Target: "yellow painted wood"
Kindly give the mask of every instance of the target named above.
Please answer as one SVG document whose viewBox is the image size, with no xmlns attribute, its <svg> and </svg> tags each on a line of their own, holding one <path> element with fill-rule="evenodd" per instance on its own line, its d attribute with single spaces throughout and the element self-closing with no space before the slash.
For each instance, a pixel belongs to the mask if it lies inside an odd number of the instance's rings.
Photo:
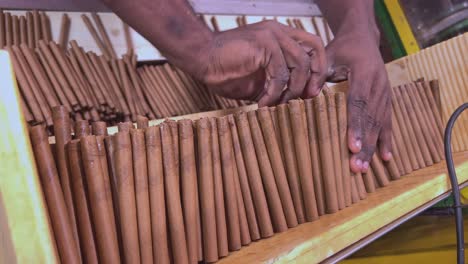
<svg viewBox="0 0 468 264">
<path fill-rule="evenodd" d="M 418 52 L 420 49 L 409 24 L 403 11 L 400 5 L 398 0 L 384 0 L 385 4 L 396 29 L 399 35 L 401 41 L 408 55 Z"/>
<path fill-rule="evenodd" d="M 304 224 L 280 234 L 277 234 L 271 238 L 259 241 L 221 260 L 220 263 L 287 263 L 291 262 L 298 263 L 316 263 L 324 260 L 348 246 L 369 235 L 386 225 L 449 190 L 450 186 L 444 161 L 443 162 L 410 174 L 397 181 L 391 182 L 387 187 L 379 189 L 359 203 L 337 213 L 321 217 L 319 221 Z M 460 183 L 468 180 L 468 152 L 455 154 L 456 167 Z"/>
<path fill-rule="evenodd" d="M 0 122 L 1 126 L 0 135 L 0 263 L 10 264 L 15 263 L 54 263 L 58 262 L 55 245 L 48 220 L 47 214 L 31 148 L 28 134 L 24 119 L 21 113 L 19 94 L 9 58 L 7 52 L 0 50 Z"/>
</svg>

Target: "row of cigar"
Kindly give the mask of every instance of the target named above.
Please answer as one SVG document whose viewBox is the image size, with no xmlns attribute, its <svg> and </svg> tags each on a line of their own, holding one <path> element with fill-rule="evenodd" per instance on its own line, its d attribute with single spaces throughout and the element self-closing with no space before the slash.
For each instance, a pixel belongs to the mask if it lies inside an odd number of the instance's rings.
<svg viewBox="0 0 468 264">
<path fill-rule="evenodd" d="M 424 81 L 393 88 L 393 130 L 394 158 L 387 162 L 374 155 L 368 173 L 354 174 L 350 172 L 346 135 L 347 123 L 345 94 L 328 92 L 313 99 L 291 101 L 287 104 L 227 116 L 175 121 L 167 120 L 156 126 L 149 127 L 147 117 L 138 116 L 136 129 L 131 122 L 118 123 L 118 133 L 108 136 L 105 122 L 89 123 L 85 120 L 76 122 L 73 140 L 70 117 L 65 107 L 54 107 L 53 112 L 55 144 L 50 146 L 45 127 L 41 125 L 30 127 L 32 146 L 61 262 L 112 263 L 181 263 L 214 262 L 260 239 L 267 238 L 303 223 L 319 220 L 322 215 L 337 212 L 366 198 L 368 194 L 413 171 L 441 161 L 440 115 L 430 89 Z"/>
<path fill-rule="evenodd" d="M 135 121 L 138 114 L 153 119 L 188 114 L 202 111 L 236 107 L 246 104 L 246 102 L 227 99 L 212 94 L 203 86 L 188 75 L 166 63 L 162 65 L 136 67 L 136 58 L 124 55 L 122 59 L 112 59 L 108 60 L 102 55 L 97 55 L 92 52 L 85 52 L 74 40 L 70 41 L 71 49 L 63 50 L 54 42 L 39 40 L 36 49 L 32 49 L 26 44 L 7 47 L 10 54 L 22 97 L 26 121 L 31 124 L 44 123 L 48 126 L 52 126 L 52 119 L 51 108 L 63 104 L 71 113 L 74 121 L 85 120 L 97 121 L 103 120 L 112 124 L 121 121 Z"/>
</svg>

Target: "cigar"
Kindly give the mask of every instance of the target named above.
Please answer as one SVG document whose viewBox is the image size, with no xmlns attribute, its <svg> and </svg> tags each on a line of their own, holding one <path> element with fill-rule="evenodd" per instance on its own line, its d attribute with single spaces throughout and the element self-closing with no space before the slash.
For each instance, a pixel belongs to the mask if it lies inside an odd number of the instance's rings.
<svg viewBox="0 0 468 264">
<path fill-rule="evenodd" d="M 436 128 L 435 134 L 436 138 L 439 142 L 439 147 L 441 146 L 442 148 L 442 152 L 443 152 L 443 140 L 444 134 L 443 127 L 440 123 L 439 125 L 440 119 L 440 113 L 439 113 L 437 108 L 432 108 L 432 106 L 424 87 L 424 83 L 422 84 L 418 84 L 417 87 L 416 92 L 419 96 L 421 100 L 427 116 L 429 119 L 431 125 L 435 130 Z M 444 158 L 444 153 L 443 153 L 441 153 L 441 158 Z M 437 120 L 438 118 L 436 117 L 439 117 L 439 121 Z"/>
<path fill-rule="evenodd" d="M 24 118 L 26 122 L 26 123 L 30 124 L 34 123 L 34 118 L 27 105 L 25 101 L 24 96 L 21 96 L 21 107 Z"/>
<path fill-rule="evenodd" d="M 396 91 L 398 91 L 398 86 L 391 89 L 393 93 L 393 98 L 392 103 L 394 104 L 393 107 L 395 111 L 399 125 L 399 126 L 403 133 L 403 139 L 406 139 L 405 143 L 408 148 L 408 150 L 410 157 L 414 156 L 414 161 L 412 158 L 412 166 L 414 170 L 426 167 L 422 155 L 421 150 L 418 145 L 412 126 L 409 120 L 408 114 L 405 107 L 404 108 L 404 103 L 400 93 Z"/>
<path fill-rule="evenodd" d="M 335 100 L 337 111 L 338 128 L 340 152 L 342 173 L 344 192 L 345 205 L 349 207 L 352 203 L 351 190 L 351 179 L 349 163 L 349 151 L 347 147 L 347 119 L 346 102 L 346 98 L 344 93 L 335 93 Z"/>
<path fill-rule="evenodd" d="M 222 174 L 220 154 L 220 149 L 218 137 L 218 131 L 216 122 L 216 118 L 209 118 L 210 123 L 211 141 L 211 148 L 213 167 L 214 189 L 215 196 L 216 218 L 216 222 L 218 245 L 218 256 L 223 257 L 227 256 L 229 251 L 228 249 L 227 226 L 225 216 L 226 215 L 224 203 L 223 183 Z"/>
<path fill-rule="evenodd" d="M 313 99 L 313 103 L 316 117 L 317 126 L 318 138 L 321 161 L 322 175 L 323 179 L 324 187 L 326 210 L 327 213 L 334 213 L 338 211 L 338 207 L 337 186 L 335 181 L 333 165 L 333 155 L 331 149 L 332 148 L 330 135 L 329 132 L 329 124 L 326 107 L 325 98 L 322 96 L 318 96 Z M 362 198 L 362 192 L 360 192 L 361 196 Z"/>
<path fill-rule="evenodd" d="M 198 190 L 196 165 L 195 156 L 194 136 L 191 120 L 182 120 L 178 122 L 179 126 L 180 155 L 181 193 L 185 227 L 186 231 L 187 246 L 189 259 L 190 263 L 194 263 L 198 262 L 198 252 L 199 248 L 198 233 L 198 209 L 197 211 L 198 203 Z"/>
<path fill-rule="evenodd" d="M 55 76 L 56 77 L 70 104 L 74 109 L 78 109 L 75 107 L 79 104 L 78 103 L 77 99 L 72 91 L 59 65 L 55 59 L 51 51 L 45 42 L 40 41 L 38 44 L 40 52 L 45 57 Z"/>
<path fill-rule="evenodd" d="M 71 22 L 67 14 L 65 13 L 63 14 L 62 14 L 60 30 L 58 41 L 59 46 L 63 49 L 66 50 L 69 37 L 69 35 Z"/>
<path fill-rule="evenodd" d="M 217 20 L 215 16 L 212 16 L 210 20 L 213 27 L 214 32 L 219 32 L 221 31 L 218 24 Z"/>
<path fill-rule="evenodd" d="M 418 146 L 421 151 L 423 159 L 425 166 L 429 166 L 433 164 L 433 161 L 426 141 L 424 137 L 426 135 L 422 133 L 421 126 L 415 112 L 414 106 L 413 105 L 408 97 L 406 89 L 408 89 L 406 85 L 402 87 L 397 88 L 395 91 L 399 94 L 403 101 L 402 103 L 406 109 L 406 111 L 409 116 L 409 120 L 411 120 L 411 125 L 414 130 L 415 135 L 417 135 L 416 140 Z M 419 164 L 423 167 L 424 167 L 424 164 Z M 418 136 L 422 134 L 424 136 Z"/>
<path fill-rule="evenodd" d="M 112 226 L 112 220 L 110 204 L 107 198 L 106 187 L 103 172 L 102 164 L 100 160 L 102 154 L 98 149 L 97 141 L 95 136 L 86 136 L 81 138 L 81 144 L 82 156 L 86 177 L 87 186 L 89 189 L 89 199 L 91 206 L 93 220 L 98 254 L 100 261 L 107 263 L 120 263 L 120 258 L 118 244 L 115 230 L 115 226 Z M 125 209 L 130 211 L 130 207 Z"/>
<path fill-rule="evenodd" d="M 30 130 L 31 143 L 43 189 L 54 234 L 61 261 L 68 263 L 81 263 L 79 252 L 79 248 L 74 237 L 72 225 L 68 213 L 58 177 L 58 174 L 49 144 L 48 140 L 48 136 L 44 126 L 33 126 Z"/>
<path fill-rule="evenodd" d="M 345 208 L 344 186 L 343 181 L 342 169 L 341 165 L 342 165 L 340 154 L 340 144 L 339 140 L 337 118 L 335 100 L 335 93 L 331 93 L 325 95 L 327 106 L 327 112 L 329 121 L 330 131 L 330 136 L 332 147 L 332 152 L 334 164 L 334 172 L 337 188 L 338 205 L 340 210 Z"/>
<path fill-rule="evenodd" d="M 440 109 L 441 109 L 436 101 L 436 99 L 431 90 L 433 86 L 429 86 L 428 82 L 424 82 L 423 85 L 424 91 L 421 91 L 421 94 L 426 98 L 431 110 L 432 110 L 433 116 L 436 122 L 439 129 L 441 135 L 445 134 L 443 133 L 445 128 L 441 118 L 441 113 Z"/>
<path fill-rule="evenodd" d="M 297 226 L 298 222 L 291 194 L 289 188 L 284 165 L 281 157 L 280 150 L 275 133 L 273 123 L 269 109 L 265 107 L 257 110 L 259 123 L 262 131 L 268 156 L 274 175 L 279 194 L 286 219 L 287 225 L 290 228 Z"/>
<path fill-rule="evenodd" d="M 223 182 L 226 201 L 226 211 L 228 230 L 229 251 L 239 250 L 241 246 L 241 241 L 240 224 L 238 204 L 236 184 L 234 177 L 234 171 L 238 169 L 234 166 L 235 162 L 233 155 L 233 150 L 231 134 L 227 118 L 223 117 L 218 119 L 217 122 L 222 164 Z M 247 226 L 243 227 L 247 229 Z"/>
<path fill-rule="evenodd" d="M 237 181 L 239 182 L 241 192 L 248 224 L 248 229 L 252 240 L 256 240 L 260 239 L 260 233 L 255 211 L 258 205 L 258 209 L 263 209 L 263 204 L 267 205 L 266 204 L 265 195 L 255 194 L 255 199 L 259 199 L 261 201 L 256 203 L 254 207 L 254 204 L 252 194 L 250 190 L 249 182 L 246 168 L 243 156 L 236 124 L 233 115 L 226 116 L 230 127 L 230 131 L 232 138 L 233 150 L 236 163 L 236 168 L 235 173 L 238 177 Z M 238 203 L 239 207 L 240 209 L 240 203 Z"/>
<path fill-rule="evenodd" d="M 143 66 L 142 70 L 145 74 L 141 76 L 146 76 L 147 79 L 150 83 L 150 89 L 153 94 L 154 100 L 157 100 L 157 98 L 165 98 L 159 89 L 155 89 L 155 87 L 160 87 L 153 75 L 150 72 L 147 66 Z M 159 103 L 163 116 L 171 116 L 172 114 L 172 110 L 170 106 L 168 101 L 163 100 Z"/>
<path fill-rule="evenodd" d="M 135 103 L 131 94 L 130 82 L 126 73 L 126 71 L 124 63 L 122 60 L 118 60 L 117 63 L 120 75 L 122 79 L 122 85 L 124 94 L 127 104 L 129 107 L 131 114 L 133 115 L 137 112 L 136 108 Z"/>
<path fill-rule="evenodd" d="M 13 44 L 13 35 L 12 22 L 12 18 L 11 13 L 7 12 L 5 14 L 4 12 L 5 30 L 5 46 L 8 47 L 12 46 Z"/>
<path fill-rule="evenodd" d="M 195 112 L 199 110 L 193 99 L 196 98 L 189 94 L 188 92 L 182 85 L 179 79 L 175 76 L 173 71 L 168 63 L 167 63 L 160 67 L 161 71 L 171 84 L 171 87 L 175 87 L 175 91 L 178 95 L 179 101 L 181 101 L 189 107 L 191 112 Z"/>
<path fill-rule="evenodd" d="M 104 44 L 100 38 L 96 30 L 92 24 L 91 20 L 84 14 L 82 14 L 81 17 L 84 23 L 92 37 L 98 46 L 102 54 L 108 59 L 112 57 Z"/>
<path fill-rule="evenodd" d="M 20 32 L 19 21 L 18 16 L 14 15 L 11 18 L 12 25 L 12 29 L 13 37 L 12 35 L 13 41 L 13 45 L 14 45 L 18 46 L 20 43 Z"/>
<path fill-rule="evenodd" d="M 39 13 L 37 10 L 33 10 L 32 13 L 33 17 L 33 21 L 34 35 L 35 39 L 34 43 L 36 43 L 43 38 L 41 30 L 41 23 Z"/>
<path fill-rule="evenodd" d="M 68 54 L 67 55 L 68 61 L 67 61 L 70 65 L 70 67 L 73 71 L 74 76 L 78 83 L 78 84 L 82 89 L 83 95 L 84 95 L 88 105 L 92 109 L 96 107 L 98 107 L 98 102 L 96 98 L 96 94 L 90 86 L 89 82 L 85 77 L 79 65 L 77 58 L 74 54 L 72 50 L 69 50 Z"/>
<path fill-rule="evenodd" d="M 356 185 L 358 190 L 359 198 L 362 200 L 366 198 L 367 197 L 367 193 L 365 187 L 365 185 L 363 179 L 363 175 L 360 173 L 355 173 L 357 174 L 352 173 L 351 177 L 355 179 Z M 367 170 L 370 171 L 372 170 Z M 372 175 L 371 176 L 373 179 Z"/>
<path fill-rule="evenodd" d="M 27 34 L 26 21 L 26 17 L 24 16 L 20 16 L 19 18 L 19 22 L 20 40 L 20 44 L 28 44 Z M 0 44 L 1 46 L 1 42 Z"/>
<path fill-rule="evenodd" d="M 96 55 L 91 52 L 87 52 L 86 60 L 88 60 L 90 68 L 94 78 L 104 97 L 104 101 L 106 106 L 110 108 L 112 112 L 117 108 L 119 108 L 119 105 L 115 95 L 112 90 L 109 86 L 110 82 L 105 79 L 105 74 L 103 73 Z"/>
<path fill-rule="evenodd" d="M 91 15 L 94 22 L 95 23 L 100 35 L 101 35 L 101 38 L 105 45 L 110 57 L 113 58 L 117 58 L 117 56 L 112 44 L 106 31 L 99 15 L 98 14 L 93 12 Z"/>
<path fill-rule="evenodd" d="M 5 17 L 4 13 L 2 9 L 0 9 L 0 48 L 3 48 L 5 46 L 6 42 L 5 37 Z"/>
<path fill-rule="evenodd" d="M 35 121 L 38 123 L 44 122 L 44 118 L 42 113 L 41 108 L 31 87 L 26 78 L 30 75 L 25 75 L 25 74 L 14 52 L 9 48 L 7 50 L 11 58 L 16 77 L 20 86 L 21 91 L 26 101 L 26 103 L 30 108 Z"/>
<path fill-rule="evenodd" d="M 178 135 L 179 135 L 177 122 L 173 120 L 166 120 L 165 122 L 168 124 L 171 132 L 171 136 L 173 144 L 174 156 L 175 160 L 175 164 L 176 168 L 180 168 L 180 161 L 179 148 L 179 144 Z M 180 181 L 180 169 L 178 169 L 176 170 L 177 180 Z"/>
<path fill-rule="evenodd" d="M 26 23 L 27 27 L 28 43 L 28 47 L 32 49 L 36 47 L 35 45 L 36 45 L 34 33 L 33 17 L 32 13 L 28 11 L 27 13 L 26 11 Z"/>
<path fill-rule="evenodd" d="M 286 175 L 288 178 L 288 182 L 293 201 L 296 214 L 299 224 L 303 223 L 305 222 L 304 203 L 302 199 L 302 190 L 299 184 L 299 175 L 297 167 L 296 154 L 294 149 L 294 145 L 293 134 L 291 130 L 291 124 L 289 115 L 289 111 L 286 104 L 281 104 L 276 107 L 278 122 L 279 130 L 282 143 L 285 165 Z"/>
<path fill-rule="evenodd" d="M 126 46 L 127 48 L 127 53 L 125 53 L 129 55 L 133 52 L 134 48 L 134 47 L 131 35 L 129 26 L 125 23 L 123 21 L 123 27 L 125 39 Z"/>
<path fill-rule="evenodd" d="M 60 181 L 65 201 L 68 211 L 69 216 L 71 221 L 72 229 L 76 240 L 76 244 L 79 245 L 80 244 L 78 234 L 76 222 L 74 202 L 71 190 L 70 181 L 70 177 L 67 165 L 66 153 L 65 146 L 71 139 L 71 123 L 68 111 L 62 106 L 59 106 L 52 108 L 53 122 L 54 126 L 53 127 L 55 138 L 56 143 L 57 161 L 59 176 Z"/>
<path fill-rule="evenodd" d="M 313 221 L 318 219 L 318 212 L 314 188 L 311 164 L 310 150 L 308 145 L 307 130 L 305 126 L 304 119 L 305 112 L 301 106 L 301 101 L 297 100 L 291 100 L 288 105 L 291 122 L 295 151 L 297 159 L 297 164 L 304 202 L 306 221 Z"/>
<path fill-rule="evenodd" d="M 203 118 L 197 121 L 197 141 L 199 162 L 200 186 L 201 212 L 203 236 L 203 246 L 204 260 L 208 262 L 213 262 L 218 260 L 218 248 L 216 228 L 217 223 L 216 218 L 214 180 L 212 146 L 211 127 L 209 119 Z"/>
<path fill-rule="evenodd" d="M 261 176 L 253 141 L 247 116 L 245 113 L 239 113 L 236 117 L 236 122 L 239 139 L 247 173 L 255 208 L 260 233 L 262 238 L 265 238 L 273 235 L 273 229 L 272 222 L 269 211 Z M 235 128 L 231 126 L 231 132 Z"/>
<path fill-rule="evenodd" d="M 107 75 L 107 79 L 109 79 L 110 84 L 112 88 L 116 94 L 117 99 L 122 108 L 124 116 L 125 115 L 129 115 L 130 113 L 127 103 L 124 98 L 124 96 L 121 90 L 120 85 L 117 80 L 113 73 L 111 68 L 110 68 L 109 64 L 104 57 L 105 56 L 99 56 L 99 59 L 106 75 Z"/>
<path fill-rule="evenodd" d="M 394 158 L 393 158 L 388 161 L 383 161 L 384 164 L 387 169 L 391 180 L 396 180 L 400 178 L 401 174 L 399 170 L 396 162 Z"/>
<path fill-rule="evenodd" d="M 134 126 L 132 122 L 126 121 L 128 122 L 121 122 L 117 124 L 118 130 L 120 132 L 130 132 L 130 130 L 134 129 Z"/>
<path fill-rule="evenodd" d="M 364 183 L 365 189 L 365 190 L 367 193 L 371 193 L 375 192 L 376 188 L 375 177 L 371 169 L 370 168 L 367 172 L 362 174 L 362 178 Z"/>
<path fill-rule="evenodd" d="M 124 258 L 126 263 L 140 263 L 140 257 L 139 238 L 138 227 L 134 175 L 132 157 L 132 149 L 130 135 L 128 131 L 116 133 L 113 137 L 114 152 L 115 158 L 115 170 L 118 186 L 120 221 L 123 245 L 124 253 Z"/>
<path fill-rule="evenodd" d="M 272 122 L 273 122 L 275 137 L 276 135 L 276 139 L 280 152 L 281 158 L 283 163 L 285 163 L 283 146 L 282 145 L 281 136 L 280 131 L 279 124 L 276 107 L 270 107 L 269 109 Z"/>
<path fill-rule="evenodd" d="M 130 131 L 132 150 L 134 175 L 135 179 L 135 190 L 137 210 L 138 227 L 139 239 L 140 243 L 141 263 L 153 263 L 152 241 L 151 230 L 150 202 L 149 198 L 148 175 L 145 144 L 145 134 L 143 130 L 139 129 L 135 129 Z"/>
<path fill-rule="evenodd" d="M 144 129 L 148 127 L 149 126 L 149 122 L 148 118 L 144 116 L 138 115 L 136 120 L 137 128 L 140 129 Z"/>
<path fill-rule="evenodd" d="M 164 105 L 156 103 L 158 102 L 157 97 L 154 93 L 151 81 L 147 75 L 143 68 L 138 68 L 137 71 L 142 81 L 143 89 L 142 89 L 146 99 L 148 100 L 148 103 L 151 109 L 154 113 L 156 117 L 156 118 L 160 118 L 169 116 L 168 112 L 166 110 Z"/>
<path fill-rule="evenodd" d="M 394 106 L 391 114 L 394 118 L 392 122 L 392 137 L 394 142 L 396 146 L 394 149 L 398 151 L 398 155 L 402 163 L 402 167 L 404 174 L 408 174 L 413 171 L 412 162 L 417 166 L 417 161 L 415 155 L 411 152 L 410 146 L 406 144 L 406 140 L 403 135 L 402 136 L 403 131 L 400 127 L 398 118 L 395 112 Z"/>
<path fill-rule="evenodd" d="M 370 164 L 374 173 L 375 179 L 376 177 L 377 182 L 380 187 L 384 187 L 388 185 L 389 184 L 389 180 L 386 174 L 385 169 L 382 162 L 375 152 L 372 157 L 371 164 Z"/>
<path fill-rule="evenodd" d="M 164 87 L 164 90 L 166 94 L 165 98 L 166 97 L 172 103 L 170 103 L 174 108 L 175 106 L 176 113 L 181 114 L 187 113 L 191 112 L 190 108 L 187 105 L 183 104 L 178 104 L 178 97 L 173 89 L 162 72 L 161 71 L 160 66 L 156 66 L 151 68 L 153 74 L 156 79 L 161 85 L 158 87 Z"/>
<path fill-rule="evenodd" d="M 99 136 L 107 136 L 107 126 L 106 122 L 100 121 L 96 121 L 98 122 L 93 122 L 91 123 L 92 127 L 92 131 L 94 135 Z"/>
<path fill-rule="evenodd" d="M 140 108 L 141 107 L 144 114 L 148 114 L 151 112 L 149 106 L 148 106 L 144 97 L 143 94 L 140 84 L 140 80 L 139 80 L 136 72 L 135 67 L 132 66 L 128 60 L 126 60 L 127 70 L 129 74 L 131 80 L 135 89 L 136 93 L 134 93 L 138 99 L 139 103 Z"/>
<path fill-rule="evenodd" d="M 157 263 L 170 263 L 168 243 L 168 238 L 166 216 L 164 182 L 162 156 L 161 139 L 159 127 L 155 126 L 148 128 L 145 132 L 146 154 L 147 160 L 152 161 L 148 163 L 148 178 L 151 213 L 151 221 L 153 244 L 153 251 L 154 261 Z M 181 194 L 186 194 L 183 190 Z M 196 203 L 196 200 L 191 202 Z M 182 182 L 182 189 L 184 186 Z"/>
<path fill-rule="evenodd" d="M 44 12 L 40 12 L 39 14 L 41 23 L 41 34 L 44 40 L 47 42 L 51 41 L 50 26 L 47 21 L 47 18 L 45 13 Z M 48 27 L 49 25 L 49 29 Z"/>
<path fill-rule="evenodd" d="M 86 120 L 82 120 L 80 121 L 76 121 L 75 124 L 75 128 L 74 130 L 75 134 L 75 138 L 79 139 L 83 137 L 87 136 L 91 134 L 91 131 L 89 126 L 89 122 Z"/>
<path fill-rule="evenodd" d="M 80 140 L 71 140 L 66 146 L 70 176 L 70 180 L 75 208 L 79 239 L 83 262 L 90 263 L 98 263 L 98 259 L 94 237 L 90 213 L 87 198 L 90 195 L 86 193 L 86 187 L 84 181 L 85 174 L 81 156 Z"/>
<path fill-rule="evenodd" d="M 351 176 L 351 191 L 352 203 L 354 204 L 359 202 L 360 201 L 360 197 L 359 197 L 357 185 L 356 181 L 356 177 Z"/>
<path fill-rule="evenodd" d="M 26 78 L 28 85 L 31 89 L 34 96 L 37 100 L 47 126 L 52 126 L 52 117 L 46 98 L 44 97 L 48 95 L 43 95 L 38 83 L 32 74 L 28 74 L 32 71 L 31 70 L 26 60 L 21 52 L 18 47 L 14 46 L 12 48 L 19 66 L 22 68 L 22 72 Z"/>
</svg>

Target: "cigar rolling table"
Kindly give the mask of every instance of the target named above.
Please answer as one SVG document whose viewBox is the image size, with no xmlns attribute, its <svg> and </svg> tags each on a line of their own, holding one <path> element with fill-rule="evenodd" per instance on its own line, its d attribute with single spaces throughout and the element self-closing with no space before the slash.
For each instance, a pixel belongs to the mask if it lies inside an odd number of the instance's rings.
<svg viewBox="0 0 468 264">
<path fill-rule="evenodd" d="M 280 263 L 295 262 L 303 263 L 336 262 L 369 243 L 420 212 L 448 196 L 450 188 L 445 161 L 435 165 L 412 173 L 399 180 L 391 182 L 388 187 L 379 189 L 357 204 L 331 215 L 322 216 L 318 221 L 307 223 L 247 246 L 225 258 L 219 263 L 243 263 L 276 262 Z M 54 243 L 50 225 L 33 155 L 31 149 L 27 128 L 22 115 L 19 94 L 7 53 L 0 50 L 0 121 L 2 125 L 0 136 L 0 263 L 58 263 L 59 259 Z M 468 183 L 468 151 L 454 153 L 458 181 L 463 186 Z M 401 80 L 400 76 L 408 76 L 390 64 L 388 67 L 392 84 L 402 83 L 409 80 Z M 201 116 L 218 116 L 228 114 L 226 110 L 195 114 L 184 117 L 195 119 Z M 110 133 L 116 132 L 116 128 L 109 128 Z M 250 110 L 256 106 L 249 106 Z"/>
</svg>

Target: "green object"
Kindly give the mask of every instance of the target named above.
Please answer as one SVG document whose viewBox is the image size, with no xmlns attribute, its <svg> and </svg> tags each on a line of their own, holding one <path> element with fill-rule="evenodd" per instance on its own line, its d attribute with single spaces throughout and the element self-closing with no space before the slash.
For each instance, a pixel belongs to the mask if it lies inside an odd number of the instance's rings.
<svg viewBox="0 0 468 264">
<path fill-rule="evenodd" d="M 396 59 L 406 56 L 407 54 L 400 39 L 395 27 L 393 23 L 386 7 L 383 0 L 375 0 L 374 5 L 376 16 L 383 32 L 390 45 L 393 57 Z"/>
</svg>

